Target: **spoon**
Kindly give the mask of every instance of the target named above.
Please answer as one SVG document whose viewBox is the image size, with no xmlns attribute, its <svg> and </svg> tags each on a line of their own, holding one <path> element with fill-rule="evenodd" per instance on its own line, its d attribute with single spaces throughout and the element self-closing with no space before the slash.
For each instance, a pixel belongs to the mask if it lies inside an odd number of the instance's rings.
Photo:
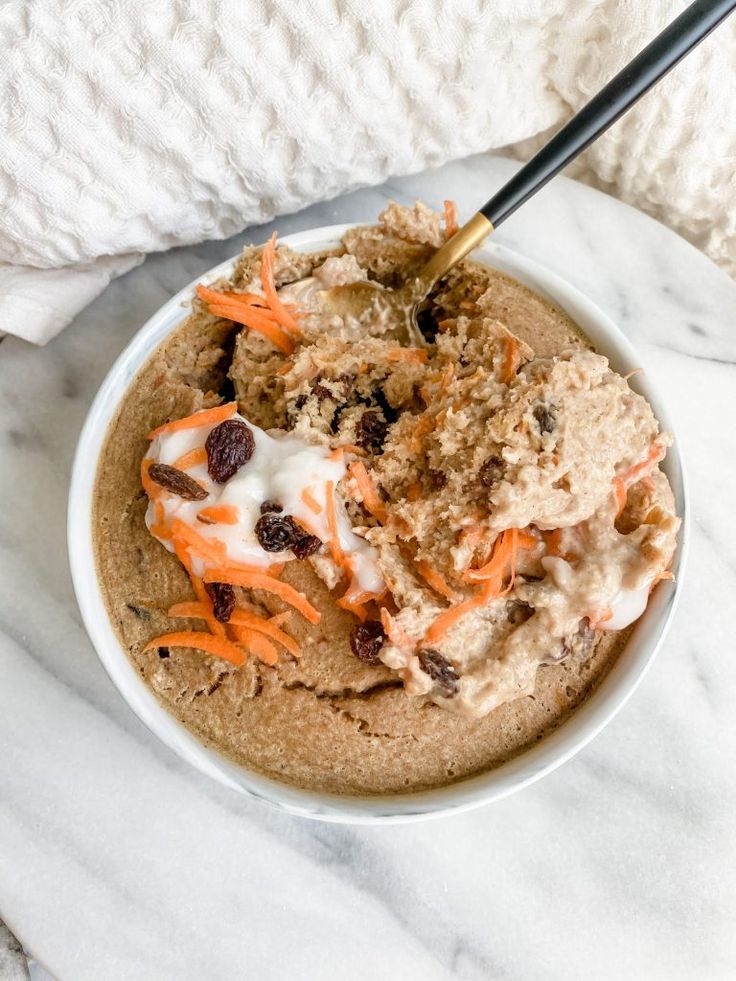
<svg viewBox="0 0 736 981">
<path fill-rule="evenodd" d="M 369 309 L 403 326 L 408 342 L 422 347 L 426 342 L 417 324 L 417 313 L 436 283 L 517 209 L 612 125 L 736 8 L 736 0 L 695 0 L 546 143 L 481 209 L 435 252 L 417 276 L 398 289 L 391 290 L 369 280 L 334 287 L 320 294 L 329 310 L 342 316 L 357 316 Z"/>
</svg>

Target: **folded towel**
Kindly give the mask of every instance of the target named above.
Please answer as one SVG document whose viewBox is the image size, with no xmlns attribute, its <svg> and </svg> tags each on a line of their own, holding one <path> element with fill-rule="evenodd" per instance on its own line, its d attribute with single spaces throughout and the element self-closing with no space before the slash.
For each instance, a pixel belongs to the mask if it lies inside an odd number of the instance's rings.
<svg viewBox="0 0 736 981">
<path fill-rule="evenodd" d="M 452 5 L 439 0 L 312 0 L 304 4 L 270 0 L 170 0 L 165 4 L 96 0 L 12 0 L 0 7 L 3 58 L 0 64 L 0 329 L 44 344 L 115 276 L 130 268 L 147 252 L 234 234 L 246 227 L 361 185 L 372 184 L 487 149 L 510 147 L 517 155 L 529 152 L 535 138 L 558 126 L 683 6 L 671 0 L 642 4 L 564 0 L 457 0 Z M 736 125 L 736 21 L 726 24 L 587 154 L 580 166 L 586 179 L 664 219 L 733 271 L 736 266 Z"/>
</svg>

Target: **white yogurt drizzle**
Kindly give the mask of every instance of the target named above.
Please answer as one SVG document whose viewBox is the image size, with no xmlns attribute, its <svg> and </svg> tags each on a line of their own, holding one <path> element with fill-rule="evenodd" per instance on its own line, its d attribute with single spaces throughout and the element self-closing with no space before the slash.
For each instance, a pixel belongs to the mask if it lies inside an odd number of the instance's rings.
<svg viewBox="0 0 736 981">
<path fill-rule="evenodd" d="M 169 492 L 162 493 L 163 525 L 168 528 L 176 518 L 187 524 L 205 539 L 217 539 L 224 543 L 228 560 L 262 567 L 296 558 L 290 550 L 270 554 L 259 545 L 254 526 L 261 516 L 260 505 L 267 501 L 277 503 L 309 531 L 328 544 L 331 537 L 327 519 L 326 485 L 331 480 L 335 488 L 347 471 L 344 459 L 331 458 L 329 449 L 310 445 L 300 438 L 288 435 L 273 437 L 236 413 L 231 418 L 243 421 L 253 434 L 255 445 L 252 457 L 227 482 L 220 484 L 210 479 L 205 462 L 185 471 L 208 491 L 208 497 L 200 501 L 189 501 Z M 333 491 L 336 520 L 340 549 L 352 559 L 353 575 L 350 593 L 381 593 L 386 587 L 378 567 L 376 549 L 354 533 L 341 497 Z M 172 465 L 184 454 L 203 446 L 215 423 L 161 433 L 152 442 L 146 458 L 154 462 Z M 237 524 L 206 524 L 196 518 L 202 509 L 220 505 L 232 505 L 239 511 Z M 317 515 L 305 504 L 302 495 L 307 490 L 322 509 Z M 150 502 L 145 518 L 149 531 L 157 524 L 154 506 Z M 193 570 L 198 576 L 204 574 L 205 562 L 193 555 Z M 155 536 L 168 550 L 173 551 L 171 541 Z"/>
<path fill-rule="evenodd" d="M 635 588 L 620 588 L 607 605 L 611 612 L 609 618 L 600 621 L 598 625 L 600 629 L 615 631 L 623 629 L 638 619 L 643 613 L 647 605 L 653 577 L 649 575 L 644 582 Z M 557 557 L 545 557 L 540 561 L 545 570 L 550 573 L 557 584 L 562 587 L 568 583 L 573 575 L 573 568 L 567 560 Z"/>
</svg>

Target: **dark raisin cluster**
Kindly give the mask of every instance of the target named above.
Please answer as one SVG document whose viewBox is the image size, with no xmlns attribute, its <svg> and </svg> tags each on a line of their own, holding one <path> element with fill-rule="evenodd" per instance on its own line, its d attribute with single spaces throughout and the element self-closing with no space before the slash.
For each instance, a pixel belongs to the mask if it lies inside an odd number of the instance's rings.
<svg viewBox="0 0 736 981">
<path fill-rule="evenodd" d="M 315 553 L 323 543 L 319 538 L 309 533 L 290 515 L 281 514 L 278 510 L 269 510 L 262 514 L 255 526 L 255 533 L 261 547 L 270 554 L 290 549 L 298 559 L 303 559 Z M 271 507 L 280 507 L 269 502 L 264 502 L 262 510 L 267 503 Z"/>
</svg>

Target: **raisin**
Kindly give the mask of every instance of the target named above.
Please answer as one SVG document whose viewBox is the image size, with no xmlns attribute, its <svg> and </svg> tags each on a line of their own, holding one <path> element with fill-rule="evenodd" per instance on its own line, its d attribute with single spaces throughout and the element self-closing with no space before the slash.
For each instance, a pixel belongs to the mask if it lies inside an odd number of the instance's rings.
<svg viewBox="0 0 736 981">
<path fill-rule="evenodd" d="M 390 403 L 383 389 L 377 388 L 371 390 L 371 395 L 374 402 L 382 411 L 387 423 L 390 425 L 397 421 L 400 413 Z"/>
<path fill-rule="evenodd" d="M 160 646 L 158 649 L 158 655 L 160 659 L 165 659 L 170 658 L 170 651 L 168 647 L 164 646 Z"/>
<path fill-rule="evenodd" d="M 227 623 L 230 619 L 235 607 L 235 594 L 233 586 L 227 583 L 214 582 L 210 583 L 205 583 L 205 589 L 212 602 L 215 619 L 222 623 Z"/>
<path fill-rule="evenodd" d="M 130 603 L 126 603 L 126 607 L 140 620 L 147 621 L 151 619 L 151 611 L 145 608 L 145 607 Z"/>
<path fill-rule="evenodd" d="M 186 500 L 195 501 L 203 500 L 208 496 L 208 492 L 195 480 L 184 472 L 166 464 L 157 463 L 150 466 L 148 475 L 152 481 Z"/>
<path fill-rule="evenodd" d="M 260 511 L 261 515 L 274 512 L 283 512 L 283 507 L 277 503 L 269 500 L 263 501 L 260 506 Z"/>
<path fill-rule="evenodd" d="M 518 625 L 527 621 L 533 614 L 533 608 L 524 602 L 514 601 L 507 605 L 507 620 L 514 625 Z"/>
<path fill-rule="evenodd" d="M 379 654 L 385 640 L 385 635 L 383 627 L 380 621 L 368 621 L 364 623 L 357 623 L 352 629 L 350 635 L 350 644 L 353 654 L 360 660 L 368 664 L 381 664 Z"/>
<path fill-rule="evenodd" d="M 381 453 L 387 433 L 388 424 L 379 412 L 375 410 L 367 410 L 361 417 L 358 423 L 356 433 L 356 444 L 373 454 Z"/>
<path fill-rule="evenodd" d="M 327 399 L 331 399 L 335 400 L 335 397 L 331 391 L 321 384 L 317 383 L 312 386 L 311 392 L 317 399 L 319 403 Z"/>
<path fill-rule="evenodd" d="M 295 525 L 301 534 L 291 546 L 291 550 L 297 559 L 304 559 L 316 553 L 323 543 L 317 536 L 306 532 L 297 525 Z"/>
<path fill-rule="evenodd" d="M 595 638 L 595 630 L 591 625 L 589 617 L 585 617 L 580 620 L 577 631 L 567 636 L 562 642 L 561 649 L 557 659 L 561 660 L 567 658 L 571 655 L 582 658 L 587 658 L 591 654 Z"/>
<path fill-rule="evenodd" d="M 252 432 L 243 421 L 235 419 L 228 419 L 216 426 L 210 431 L 205 444 L 208 460 L 208 471 L 211 478 L 218 483 L 223 483 L 230 479 L 253 455 L 255 442 Z"/>
<path fill-rule="evenodd" d="M 294 410 L 300 410 L 306 405 L 307 399 L 307 394 L 300 394 L 294 401 Z"/>
<path fill-rule="evenodd" d="M 438 320 L 431 306 L 423 306 L 417 312 L 416 317 L 417 325 L 423 337 L 429 342 L 433 342 L 439 330 L 439 325 Z"/>
<path fill-rule="evenodd" d="M 538 423 L 541 434 L 550 433 L 556 428 L 556 407 L 539 404 L 535 407 L 533 411 L 534 417 Z"/>
<path fill-rule="evenodd" d="M 459 678 L 454 668 L 446 658 L 437 650 L 426 648 L 418 651 L 418 658 L 421 669 L 430 676 L 441 695 L 448 698 L 454 696 L 457 692 Z"/>
<path fill-rule="evenodd" d="M 497 456 L 491 456 L 481 467 L 478 474 L 481 484 L 485 487 L 492 487 L 502 479 L 504 468 L 504 464 L 501 458 Z"/>
<path fill-rule="evenodd" d="M 290 516 L 270 512 L 261 516 L 255 526 L 255 534 L 262 548 L 268 552 L 279 552 L 289 548 L 296 542 L 299 536 L 294 523 Z"/>
</svg>

